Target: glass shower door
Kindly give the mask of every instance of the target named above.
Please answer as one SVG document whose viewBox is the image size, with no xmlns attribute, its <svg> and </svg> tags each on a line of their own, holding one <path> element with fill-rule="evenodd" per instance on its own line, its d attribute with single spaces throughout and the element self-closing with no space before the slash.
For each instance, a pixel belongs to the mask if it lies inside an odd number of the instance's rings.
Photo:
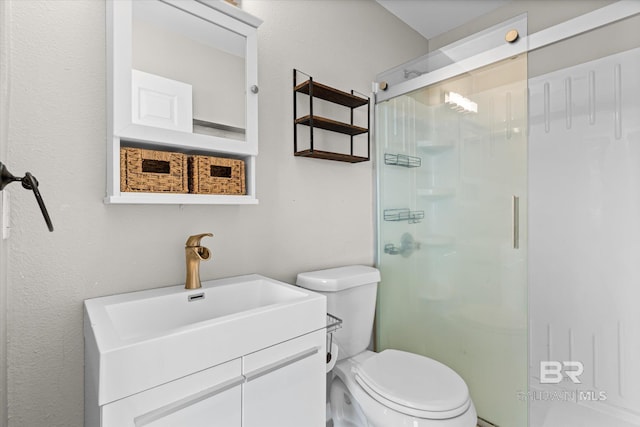
<svg viewBox="0 0 640 427">
<path fill-rule="evenodd" d="M 518 395 L 527 391 L 527 287 L 526 283 L 527 115 L 527 64 L 526 53 L 379 103 L 376 108 L 379 191 L 379 266 L 383 275 L 379 291 L 377 321 L 377 349 L 395 348 L 425 355 L 450 366 L 465 379 L 480 417 L 500 426 L 527 426 L 527 403 Z"/>
</svg>

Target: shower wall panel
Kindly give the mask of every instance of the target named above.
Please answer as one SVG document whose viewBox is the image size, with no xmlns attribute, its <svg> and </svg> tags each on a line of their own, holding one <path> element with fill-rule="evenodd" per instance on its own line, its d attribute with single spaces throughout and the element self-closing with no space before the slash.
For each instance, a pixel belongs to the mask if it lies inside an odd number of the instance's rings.
<svg viewBox="0 0 640 427">
<path fill-rule="evenodd" d="M 616 427 L 640 425 L 640 261 L 640 48 L 530 79 L 529 208 L 530 387 L 531 427 L 553 426 Z M 548 370 L 541 372 L 541 362 L 567 362 L 580 362 L 584 368 L 576 383 L 566 371 L 579 371 L 579 365 L 565 366 L 565 374 L 558 385 Z"/>
</svg>

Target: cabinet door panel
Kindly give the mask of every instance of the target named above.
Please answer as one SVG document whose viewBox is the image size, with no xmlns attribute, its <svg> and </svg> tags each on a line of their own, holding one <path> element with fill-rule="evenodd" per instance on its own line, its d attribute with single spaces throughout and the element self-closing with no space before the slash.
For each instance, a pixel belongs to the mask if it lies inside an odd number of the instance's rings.
<svg viewBox="0 0 640 427">
<path fill-rule="evenodd" d="M 243 360 L 243 373 L 248 378 L 243 388 L 243 406 L 244 418 L 243 427 L 325 427 L 325 362 L 326 358 L 325 339 L 325 331 L 321 330 L 246 356 Z"/>
<path fill-rule="evenodd" d="M 241 385 L 244 381 L 241 371 L 241 365 L 239 359 L 206 370 L 106 405 L 102 407 L 102 426 L 108 427 L 241 427 Z"/>
</svg>

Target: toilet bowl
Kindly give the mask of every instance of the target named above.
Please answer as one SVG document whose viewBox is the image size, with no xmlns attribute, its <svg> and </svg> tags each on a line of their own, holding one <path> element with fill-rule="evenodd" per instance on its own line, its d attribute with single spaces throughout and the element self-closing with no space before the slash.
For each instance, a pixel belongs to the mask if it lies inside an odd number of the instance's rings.
<svg viewBox="0 0 640 427">
<path fill-rule="evenodd" d="M 440 363 L 425 357 L 395 350 L 385 350 L 380 353 L 365 351 L 356 356 L 339 362 L 333 370 L 334 377 L 330 385 L 330 407 L 334 427 L 359 427 L 363 426 L 378 427 L 476 427 L 477 415 L 464 381 L 451 369 Z"/>
<path fill-rule="evenodd" d="M 454 371 L 445 365 L 432 359 L 416 354 L 390 349 L 377 353 L 367 350 L 373 325 L 377 287 L 381 275 L 376 268 L 363 266 L 349 266 L 298 274 L 297 285 L 327 295 L 327 311 L 343 320 L 342 328 L 333 334 L 339 348 L 338 359 L 328 383 L 328 394 L 330 413 L 334 427 L 476 427 L 477 414 L 464 380 Z"/>
</svg>

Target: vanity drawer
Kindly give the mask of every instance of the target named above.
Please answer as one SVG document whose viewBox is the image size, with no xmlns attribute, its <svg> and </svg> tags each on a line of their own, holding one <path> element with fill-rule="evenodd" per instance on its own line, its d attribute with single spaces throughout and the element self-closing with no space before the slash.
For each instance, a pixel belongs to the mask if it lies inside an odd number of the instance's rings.
<svg viewBox="0 0 640 427">
<path fill-rule="evenodd" d="M 243 373 L 246 378 L 246 382 L 243 387 L 243 427 L 325 427 L 326 353 L 326 330 L 322 329 L 248 355 L 243 358 Z"/>
<path fill-rule="evenodd" d="M 241 359 L 228 362 L 105 405 L 101 407 L 101 427 L 174 427 L 178 426 L 201 427 L 228 427 L 241 425 L 241 386 L 245 379 L 241 373 Z"/>
</svg>

